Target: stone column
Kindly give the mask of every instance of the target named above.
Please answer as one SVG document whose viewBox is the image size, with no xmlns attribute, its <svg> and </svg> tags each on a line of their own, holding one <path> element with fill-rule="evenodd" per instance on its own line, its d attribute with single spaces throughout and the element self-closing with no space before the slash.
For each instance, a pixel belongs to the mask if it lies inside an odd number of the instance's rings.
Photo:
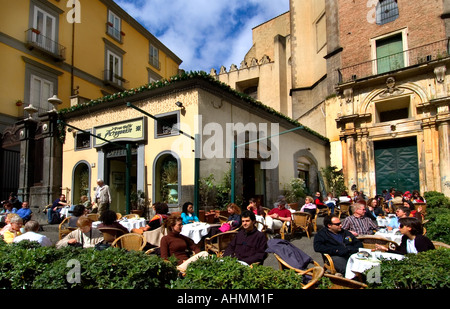
<svg viewBox="0 0 450 309">
<path fill-rule="evenodd" d="M 450 197 L 450 146 L 449 142 L 450 140 L 449 121 L 445 121 L 440 124 L 438 128 L 439 140 L 439 158 L 440 178 L 442 193 Z"/>
<path fill-rule="evenodd" d="M 33 160 L 31 160 L 34 156 L 34 140 L 37 127 L 37 122 L 32 119 L 26 119 L 18 123 L 20 138 L 20 170 L 19 179 L 18 198 L 22 201 L 30 201 L 30 207 L 36 206 L 30 200 L 30 188 L 33 184 L 34 164 Z"/>
<path fill-rule="evenodd" d="M 351 189 L 351 188 L 354 184 L 358 185 L 357 180 L 357 164 L 356 157 L 355 140 L 355 136 L 353 135 L 348 135 L 346 138 L 347 150 L 346 148 L 347 158 L 347 173 L 346 177 L 347 183 L 347 188 L 350 195 Z"/>
</svg>

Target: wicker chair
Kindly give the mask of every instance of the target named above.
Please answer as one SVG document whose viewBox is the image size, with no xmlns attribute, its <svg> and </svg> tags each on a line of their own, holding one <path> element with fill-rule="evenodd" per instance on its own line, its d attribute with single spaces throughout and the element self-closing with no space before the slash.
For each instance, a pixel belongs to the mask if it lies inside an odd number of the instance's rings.
<svg viewBox="0 0 450 309">
<path fill-rule="evenodd" d="M 115 239 L 111 245 L 113 247 L 126 249 L 128 251 L 142 251 L 146 244 L 144 237 L 142 235 L 134 233 L 129 233 L 121 236 Z"/>
<path fill-rule="evenodd" d="M 120 213 L 116 213 L 116 217 L 118 221 L 119 220 L 122 218 L 122 214 Z"/>
<path fill-rule="evenodd" d="M 432 242 L 436 249 L 441 248 L 443 248 L 450 249 L 450 245 L 449 245 L 445 243 L 436 241 L 432 241 Z"/>
<path fill-rule="evenodd" d="M 367 285 L 361 282 L 349 279 L 343 277 L 325 273 L 324 276 L 330 280 L 332 284 L 330 288 L 331 289 L 363 289 L 367 288 Z"/>
<path fill-rule="evenodd" d="M 85 215 L 91 220 L 95 222 L 95 221 L 99 221 L 99 214 L 97 213 L 92 213 Z"/>
<path fill-rule="evenodd" d="M 99 228 L 99 231 L 101 231 L 105 242 L 111 244 L 119 237 L 125 234 L 123 230 L 117 228 L 107 227 L 102 227 L 104 228 Z"/>
<path fill-rule="evenodd" d="M 324 269 L 316 262 L 314 262 L 314 266 L 313 267 L 306 270 L 302 270 L 295 268 L 291 266 L 283 260 L 280 256 L 275 253 L 274 254 L 274 255 L 277 260 L 279 264 L 280 270 L 293 270 L 300 275 L 304 276 L 307 275 L 311 276 L 311 277 L 310 281 L 306 284 L 302 284 L 302 289 L 307 289 L 312 288 L 316 285 L 318 281 L 324 274 Z"/>
<path fill-rule="evenodd" d="M 59 240 L 60 240 L 73 231 L 77 229 L 73 227 L 69 227 L 68 225 L 70 217 L 66 217 L 59 225 L 58 229 L 59 233 Z"/>
<path fill-rule="evenodd" d="M 216 254 L 219 257 L 223 256 L 223 254 L 225 250 L 229 244 L 236 235 L 238 232 L 235 230 L 231 231 L 217 234 L 209 238 L 205 238 L 205 251 Z"/>
<path fill-rule="evenodd" d="M 350 216 L 350 203 L 346 203 L 343 202 L 339 203 L 339 207 L 336 210 L 339 218 L 342 216 L 340 215 Z"/>
<path fill-rule="evenodd" d="M 139 215 L 137 214 L 128 214 L 122 217 L 125 217 L 123 218 L 132 219 L 139 219 Z"/>
<path fill-rule="evenodd" d="M 310 231 L 312 227 L 311 215 L 309 213 L 303 212 L 294 212 L 296 213 L 292 213 L 291 230 L 291 235 L 293 236 L 297 230 L 305 231 L 309 239 L 310 237 Z"/>
<path fill-rule="evenodd" d="M 323 254 L 322 255 L 324 266 L 325 272 L 330 274 L 335 275 L 337 272 L 335 268 L 334 263 L 330 255 L 325 253 Z"/>
<path fill-rule="evenodd" d="M 390 249 L 392 250 L 396 250 L 398 246 L 399 245 L 395 242 L 390 240 L 383 237 L 376 236 L 372 235 L 364 235 L 356 237 L 363 243 L 364 248 L 371 249 L 375 249 L 375 245 L 377 244 L 385 246 Z"/>
</svg>

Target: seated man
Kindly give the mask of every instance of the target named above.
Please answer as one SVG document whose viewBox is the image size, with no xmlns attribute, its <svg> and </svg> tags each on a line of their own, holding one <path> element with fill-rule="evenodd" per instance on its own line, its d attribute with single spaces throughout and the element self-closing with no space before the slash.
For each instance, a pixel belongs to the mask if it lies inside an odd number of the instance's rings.
<svg viewBox="0 0 450 309">
<path fill-rule="evenodd" d="M 354 203 L 352 206 L 352 213 L 354 214 L 346 218 L 342 224 L 342 228 L 350 231 L 353 235 L 357 237 L 361 235 L 373 235 L 375 230 L 379 229 L 376 223 L 369 218 L 365 216 L 366 208 L 364 204 Z"/>
<path fill-rule="evenodd" d="M 342 228 L 340 220 L 337 215 L 333 214 L 329 216 L 325 216 L 323 221 L 324 227 L 318 232 L 314 238 L 314 250 L 317 252 L 330 255 L 338 273 L 345 274 L 347 262 L 350 256 L 354 253 L 358 252 L 363 246 L 362 242 L 357 239 L 352 233 Z"/>
<path fill-rule="evenodd" d="M 34 241 L 38 242 L 41 246 L 49 247 L 53 245 L 51 241 L 47 236 L 37 233 L 39 230 L 39 224 L 37 221 L 29 220 L 25 225 L 25 233 L 21 235 L 15 237 L 13 241 L 15 243 L 17 243 L 23 240 L 27 240 Z"/>
<path fill-rule="evenodd" d="M 29 203 L 26 201 L 22 203 L 22 208 L 21 208 L 15 212 L 23 219 L 24 223 L 25 222 L 30 220 L 31 218 L 32 212 L 29 208 Z"/>
<path fill-rule="evenodd" d="M 286 204 L 286 200 L 282 200 L 278 202 L 277 208 L 274 208 L 266 215 L 265 220 L 268 232 L 273 232 L 273 230 L 275 230 L 280 229 L 285 221 L 290 222 L 291 222 L 292 215 L 291 211 L 285 208 Z"/>
<path fill-rule="evenodd" d="M 241 214 L 242 222 L 242 229 L 240 229 L 237 235 L 233 239 L 225 251 L 223 256 L 227 256 L 236 257 L 240 261 L 250 265 L 257 262 L 262 264 L 266 257 L 267 241 L 266 236 L 256 228 L 255 224 L 256 220 L 256 216 L 252 211 L 246 210 Z"/>
</svg>

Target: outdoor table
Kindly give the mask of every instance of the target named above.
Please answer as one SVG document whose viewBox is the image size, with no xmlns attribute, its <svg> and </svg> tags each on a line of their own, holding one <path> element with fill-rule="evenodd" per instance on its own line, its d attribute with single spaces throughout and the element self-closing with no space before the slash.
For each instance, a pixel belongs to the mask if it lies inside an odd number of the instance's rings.
<svg viewBox="0 0 450 309">
<path fill-rule="evenodd" d="M 375 236 L 379 236 L 395 242 L 399 245 L 401 244 L 402 236 L 403 236 L 399 231 L 399 229 L 395 229 L 388 231 L 390 230 L 385 229 L 381 229 L 375 233 Z"/>
<path fill-rule="evenodd" d="M 380 227 L 386 227 L 388 224 L 390 219 L 388 217 L 378 216 L 377 215 L 376 222 L 377 220 L 377 225 Z"/>
<path fill-rule="evenodd" d="M 141 218 L 137 219 L 128 219 L 124 220 L 124 219 L 118 221 L 121 225 L 128 229 L 129 233 L 130 232 L 135 228 L 145 227 L 146 226 L 146 222 L 145 218 Z M 103 222 L 99 221 L 96 221 L 92 223 L 92 227 L 95 228 L 96 228 Z"/>
<path fill-rule="evenodd" d="M 193 240 L 195 244 L 198 244 L 202 238 L 208 234 L 211 227 L 211 225 L 207 223 L 201 222 L 194 222 L 196 223 L 184 224 L 182 228 L 181 234 Z"/>
<path fill-rule="evenodd" d="M 358 275 L 363 273 L 367 270 L 375 266 L 379 265 L 382 259 L 394 259 L 401 260 L 405 257 L 402 255 L 392 253 L 376 251 L 372 252 L 366 249 L 360 249 L 360 252 L 351 255 L 347 263 L 346 269 L 345 278 L 352 279 Z M 360 257 L 359 253 L 364 251 L 368 252 L 371 255 L 368 257 Z"/>
</svg>

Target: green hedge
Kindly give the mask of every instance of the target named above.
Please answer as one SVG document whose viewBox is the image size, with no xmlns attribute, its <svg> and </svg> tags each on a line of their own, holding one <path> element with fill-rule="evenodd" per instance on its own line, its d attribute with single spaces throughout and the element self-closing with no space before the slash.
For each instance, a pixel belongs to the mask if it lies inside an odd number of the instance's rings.
<svg viewBox="0 0 450 309">
<path fill-rule="evenodd" d="M 240 263 L 234 258 L 227 257 L 219 258 L 212 256 L 207 259 L 200 259 L 190 265 L 187 270 L 185 277 L 172 283 L 171 288 L 176 289 L 301 289 L 303 277 L 298 275 L 292 270 L 287 271 L 276 270 L 271 267 L 256 265 L 252 267 L 245 266 Z"/>
<path fill-rule="evenodd" d="M 403 260 L 387 260 L 380 263 L 380 271 L 379 276 L 381 283 L 371 282 L 368 288 L 377 289 L 450 289 L 450 249 L 439 248 L 441 249 L 431 250 L 417 254 L 407 254 Z"/>
<path fill-rule="evenodd" d="M 142 252 L 128 252 L 122 249 L 111 248 L 101 251 L 93 249 L 85 249 L 70 247 L 58 249 L 51 247 L 41 247 L 36 243 L 25 241 L 18 244 L 7 244 L 0 239 L 0 289 L 69 289 L 73 288 L 96 289 L 135 289 L 166 288 L 171 281 L 177 279 L 178 273 L 173 263 L 168 263 L 157 257 L 146 255 Z M 68 262 L 72 260 L 79 262 L 80 269 L 79 274 L 80 282 L 69 283 L 66 275 L 73 270 L 74 266 Z"/>
</svg>

